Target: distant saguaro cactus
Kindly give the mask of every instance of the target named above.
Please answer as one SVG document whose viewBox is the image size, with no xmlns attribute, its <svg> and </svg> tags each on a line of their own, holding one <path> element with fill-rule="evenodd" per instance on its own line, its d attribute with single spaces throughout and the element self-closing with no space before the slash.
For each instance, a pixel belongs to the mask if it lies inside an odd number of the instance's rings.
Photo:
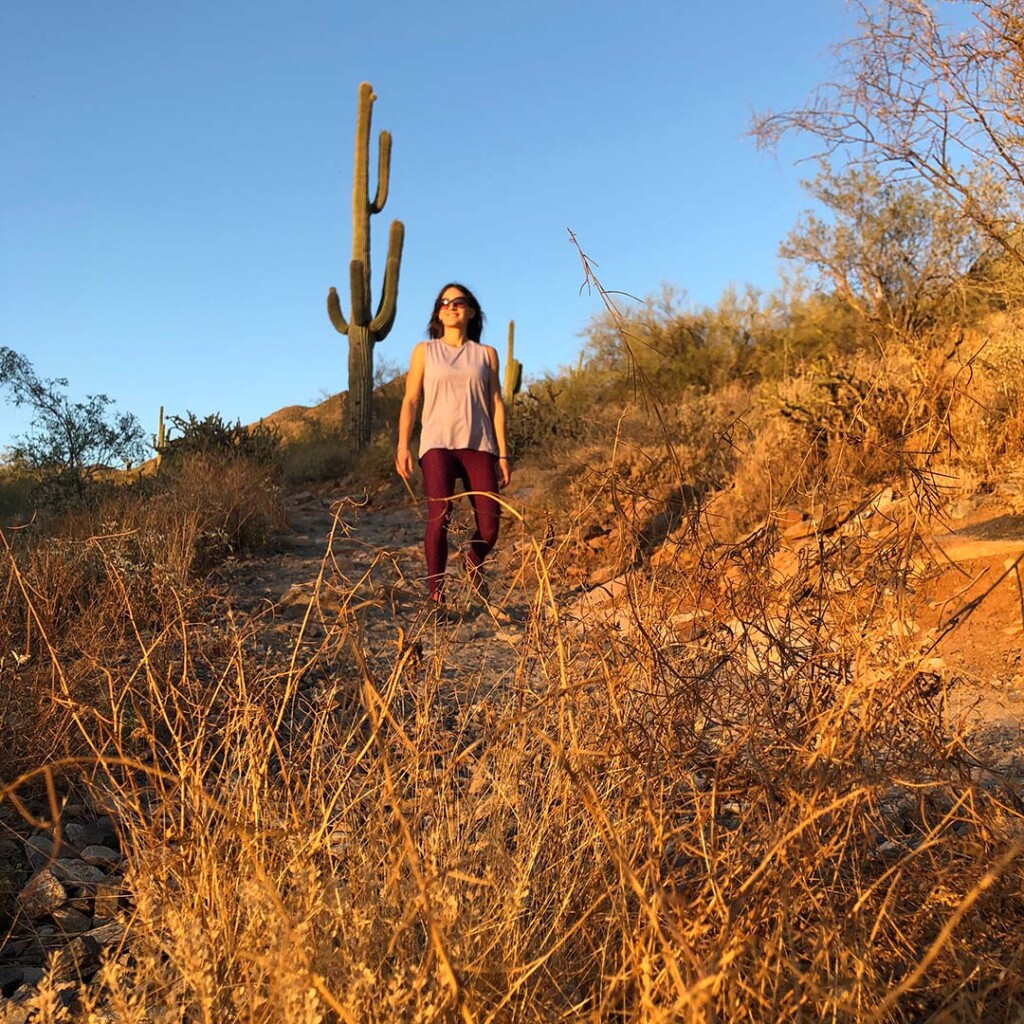
<svg viewBox="0 0 1024 1024">
<path fill-rule="evenodd" d="M 349 338 L 348 420 L 352 442 L 356 449 L 363 449 L 369 443 L 372 424 L 373 346 L 388 335 L 395 319 L 400 264 L 405 228 L 400 220 L 391 222 L 382 293 L 376 313 L 371 318 L 370 217 L 382 211 L 388 196 L 391 147 L 391 134 L 385 131 L 379 135 L 378 179 L 376 195 L 371 201 L 369 197 L 369 148 L 372 104 L 376 98 L 369 82 L 364 82 L 359 86 L 356 124 L 353 187 L 353 208 L 352 256 L 350 267 L 351 310 L 348 320 L 343 316 L 336 288 L 330 288 L 327 300 L 328 313 L 335 328 Z"/>
<path fill-rule="evenodd" d="M 503 398 L 506 406 L 511 406 L 515 396 L 521 390 L 522 380 L 522 364 L 514 356 L 514 333 L 515 327 L 514 320 L 510 320 L 508 330 L 508 340 L 503 389 Z"/>
<path fill-rule="evenodd" d="M 163 451 L 166 441 L 164 417 L 164 406 L 159 406 L 158 429 L 157 434 L 153 435 L 152 442 L 152 446 L 156 453 L 156 464 L 158 468 L 161 464 Z"/>
</svg>

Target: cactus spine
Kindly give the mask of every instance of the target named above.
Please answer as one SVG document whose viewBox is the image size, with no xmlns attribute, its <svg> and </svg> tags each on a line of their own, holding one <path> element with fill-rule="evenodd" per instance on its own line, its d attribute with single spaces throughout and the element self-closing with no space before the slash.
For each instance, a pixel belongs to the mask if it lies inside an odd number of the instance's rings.
<svg viewBox="0 0 1024 1024">
<path fill-rule="evenodd" d="M 514 333 L 515 327 L 514 320 L 510 320 L 508 330 L 508 340 L 503 389 L 503 398 L 506 406 L 510 407 L 513 403 L 515 395 L 521 390 L 522 380 L 522 364 L 514 356 Z"/>
<path fill-rule="evenodd" d="M 352 218 L 352 257 L 349 269 L 351 307 L 348 319 L 343 315 L 336 288 L 330 287 L 327 301 L 328 314 L 335 328 L 349 339 L 348 421 L 352 443 L 357 450 L 369 444 L 372 424 L 373 346 L 388 335 L 395 319 L 400 262 L 404 238 L 404 225 L 398 220 L 391 222 L 381 298 L 376 313 L 371 316 L 370 217 L 381 212 L 387 200 L 390 170 L 391 134 L 385 131 L 379 135 L 378 176 L 376 196 L 371 200 L 369 193 L 369 149 L 372 105 L 376 97 L 369 82 L 359 85 L 356 123 Z"/>
</svg>

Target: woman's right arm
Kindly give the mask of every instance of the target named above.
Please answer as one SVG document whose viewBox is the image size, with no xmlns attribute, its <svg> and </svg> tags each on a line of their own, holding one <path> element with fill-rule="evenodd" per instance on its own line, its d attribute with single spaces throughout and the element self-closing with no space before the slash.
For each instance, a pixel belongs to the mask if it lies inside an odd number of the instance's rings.
<svg viewBox="0 0 1024 1024">
<path fill-rule="evenodd" d="M 419 404 L 423 383 L 425 355 L 423 341 L 413 349 L 399 419 L 396 459 L 396 468 L 400 476 L 407 480 L 411 478 L 415 470 L 415 463 L 410 448 L 411 439 Z"/>
</svg>

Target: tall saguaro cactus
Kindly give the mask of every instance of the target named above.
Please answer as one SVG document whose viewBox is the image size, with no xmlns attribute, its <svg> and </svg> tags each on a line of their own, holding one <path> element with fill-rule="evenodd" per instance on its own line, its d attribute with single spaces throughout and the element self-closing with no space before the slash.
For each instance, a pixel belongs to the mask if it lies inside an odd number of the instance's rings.
<svg viewBox="0 0 1024 1024">
<path fill-rule="evenodd" d="M 350 276 L 351 309 L 347 320 L 342 312 L 336 288 L 331 287 L 327 299 L 328 314 L 335 328 L 349 339 L 348 423 L 354 448 L 362 449 L 369 443 L 372 423 L 373 346 L 389 334 L 395 318 L 400 264 L 405 228 L 400 220 L 391 222 L 382 292 L 376 313 L 371 316 L 370 217 L 381 212 L 388 197 L 391 147 L 391 134 L 383 130 L 379 137 L 378 177 L 376 196 L 371 201 L 369 191 L 369 150 L 372 105 L 376 97 L 369 82 L 359 85 L 355 140 L 352 219 L 353 225 Z"/>
</svg>

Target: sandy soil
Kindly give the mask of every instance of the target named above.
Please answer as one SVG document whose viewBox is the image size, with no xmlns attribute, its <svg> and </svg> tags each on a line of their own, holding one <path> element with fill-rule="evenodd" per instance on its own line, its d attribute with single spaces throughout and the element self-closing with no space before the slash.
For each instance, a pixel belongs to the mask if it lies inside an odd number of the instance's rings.
<svg viewBox="0 0 1024 1024">
<path fill-rule="evenodd" d="M 931 539 L 942 568 L 923 591 L 920 625 L 936 634 L 935 653 L 942 659 L 944 675 L 953 683 L 954 708 L 963 715 L 972 734 L 996 762 L 1019 767 L 1024 763 L 1024 588 L 1024 515 L 1009 514 L 998 509 L 982 507 Z"/>
<path fill-rule="evenodd" d="M 524 668 L 540 682 L 543 640 L 529 626 L 528 594 L 522 583 L 503 571 L 516 558 L 517 542 L 509 530 L 495 559 L 489 608 L 471 596 L 456 572 L 460 559 L 455 551 L 449 560 L 449 601 L 465 612 L 458 622 L 436 624 L 428 614 L 422 552 L 423 517 L 410 499 L 391 494 L 388 501 L 368 502 L 365 496 L 293 494 L 287 500 L 291 529 L 268 555 L 230 565 L 219 574 L 219 582 L 237 613 L 262 621 L 261 635 L 275 638 L 283 658 L 298 640 L 313 647 L 341 619 L 356 623 L 361 650 L 378 684 L 383 683 L 410 646 L 418 659 L 431 654 L 447 693 L 458 695 L 496 695 L 513 674 L 521 684 Z M 453 538 L 464 540 L 468 530 L 469 509 L 461 509 L 454 516 Z"/>
</svg>

